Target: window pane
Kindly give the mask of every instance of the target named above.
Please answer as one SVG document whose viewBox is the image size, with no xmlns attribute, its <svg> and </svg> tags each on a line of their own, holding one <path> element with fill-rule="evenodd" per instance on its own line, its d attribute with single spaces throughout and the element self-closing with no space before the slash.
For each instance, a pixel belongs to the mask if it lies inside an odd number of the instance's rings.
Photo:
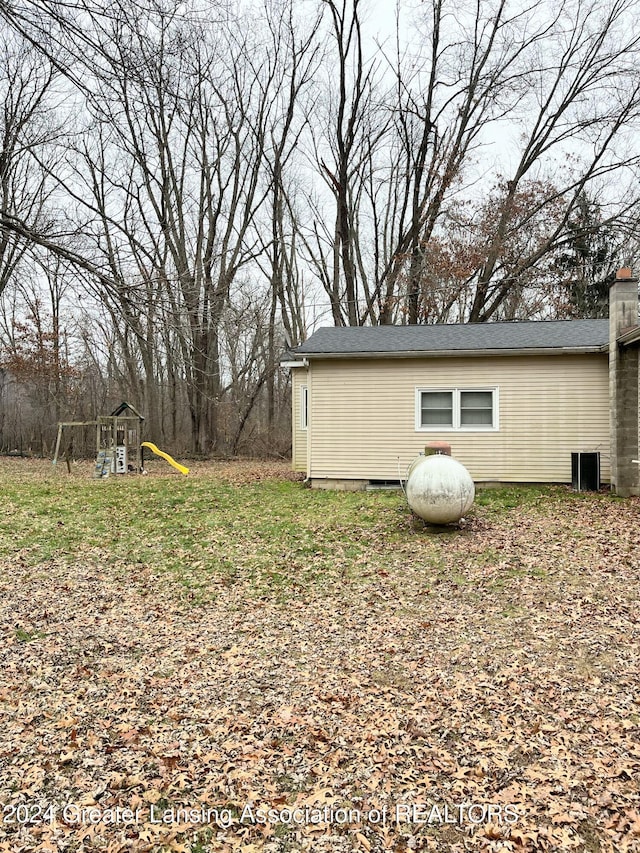
<svg viewBox="0 0 640 853">
<path fill-rule="evenodd" d="M 493 391 L 461 391 L 461 408 L 491 408 L 492 406 Z"/>
<path fill-rule="evenodd" d="M 492 410 L 461 410 L 461 426 L 492 426 L 493 424 Z"/>
<path fill-rule="evenodd" d="M 453 427 L 453 396 L 452 392 L 422 392 L 421 399 L 421 426 L 438 426 Z"/>
<path fill-rule="evenodd" d="M 493 392 L 489 391 L 464 391 L 460 393 L 460 420 L 461 426 L 493 426 Z"/>
<path fill-rule="evenodd" d="M 453 393 L 450 391 L 431 391 L 422 393 L 422 405 L 423 409 L 427 408 L 448 409 L 452 408 Z"/>
<path fill-rule="evenodd" d="M 446 426 L 450 427 L 453 425 L 452 414 L 452 410 L 430 409 L 422 412 L 422 426 Z"/>
</svg>

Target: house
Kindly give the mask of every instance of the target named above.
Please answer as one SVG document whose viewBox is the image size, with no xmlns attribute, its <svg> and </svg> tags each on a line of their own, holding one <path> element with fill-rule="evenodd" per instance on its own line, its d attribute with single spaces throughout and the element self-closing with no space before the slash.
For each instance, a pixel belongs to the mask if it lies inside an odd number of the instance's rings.
<svg viewBox="0 0 640 853">
<path fill-rule="evenodd" d="M 360 489 L 371 483 L 397 481 L 427 442 L 443 439 L 452 446 L 452 455 L 467 467 L 476 482 L 571 483 L 573 452 L 599 453 L 602 482 L 611 482 L 620 495 L 639 494 L 638 435 L 638 355 L 640 343 L 637 281 L 626 268 L 619 271 L 610 292 L 610 318 L 539 322 L 503 322 L 479 324 L 321 328 L 291 353 L 286 365 L 292 369 L 293 407 L 293 468 L 306 474 L 313 487 Z"/>
</svg>

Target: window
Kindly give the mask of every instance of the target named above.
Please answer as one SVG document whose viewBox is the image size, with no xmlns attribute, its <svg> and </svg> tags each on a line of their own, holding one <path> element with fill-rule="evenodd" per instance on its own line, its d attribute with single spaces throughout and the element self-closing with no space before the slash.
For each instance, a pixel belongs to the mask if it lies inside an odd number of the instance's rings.
<svg viewBox="0 0 640 853">
<path fill-rule="evenodd" d="M 486 427 L 492 428 L 494 419 L 493 414 L 493 391 L 460 391 L 460 426 L 463 427 L 467 426 Z"/>
<path fill-rule="evenodd" d="M 416 390 L 416 431 L 439 430 L 460 430 L 477 431 L 498 430 L 498 389 L 420 389 Z"/>
<path fill-rule="evenodd" d="M 306 430 L 308 426 L 308 386 L 302 385 L 300 388 L 300 429 Z"/>
<path fill-rule="evenodd" d="M 453 415 L 453 405 L 454 391 L 423 391 L 421 394 L 421 419 L 420 423 L 421 427 L 445 427 L 452 428 L 454 424 Z"/>
</svg>

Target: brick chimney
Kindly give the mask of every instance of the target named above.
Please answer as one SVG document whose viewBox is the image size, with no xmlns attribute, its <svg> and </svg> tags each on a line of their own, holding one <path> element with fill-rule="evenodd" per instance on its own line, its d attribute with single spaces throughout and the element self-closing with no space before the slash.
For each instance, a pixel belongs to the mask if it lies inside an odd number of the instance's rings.
<svg viewBox="0 0 640 853">
<path fill-rule="evenodd" d="M 610 391 L 611 457 L 611 483 L 617 494 L 624 496 L 640 494 L 640 466 L 632 461 L 639 459 L 638 428 L 638 387 L 639 373 L 638 369 L 639 347 L 638 342 L 620 343 L 620 337 L 638 326 L 638 279 L 633 277 L 631 269 L 626 267 L 618 270 L 609 295 L 609 369 Z"/>
</svg>

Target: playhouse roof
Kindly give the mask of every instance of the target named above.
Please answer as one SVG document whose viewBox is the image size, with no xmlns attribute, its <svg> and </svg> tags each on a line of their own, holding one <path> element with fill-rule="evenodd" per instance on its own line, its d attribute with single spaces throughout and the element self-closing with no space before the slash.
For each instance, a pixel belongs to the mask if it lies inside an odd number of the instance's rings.
<svg viewBox="0 0 640 853">
<path fill-rule="evenodd" d="M 111 414 L 111 416 L 120 416 L 124 412 L 128 410 L 132 412 L 136 417 L 143 421 L 146 419 L 141 415 L 134 406 L 124 400 Z"/>
</svg>

